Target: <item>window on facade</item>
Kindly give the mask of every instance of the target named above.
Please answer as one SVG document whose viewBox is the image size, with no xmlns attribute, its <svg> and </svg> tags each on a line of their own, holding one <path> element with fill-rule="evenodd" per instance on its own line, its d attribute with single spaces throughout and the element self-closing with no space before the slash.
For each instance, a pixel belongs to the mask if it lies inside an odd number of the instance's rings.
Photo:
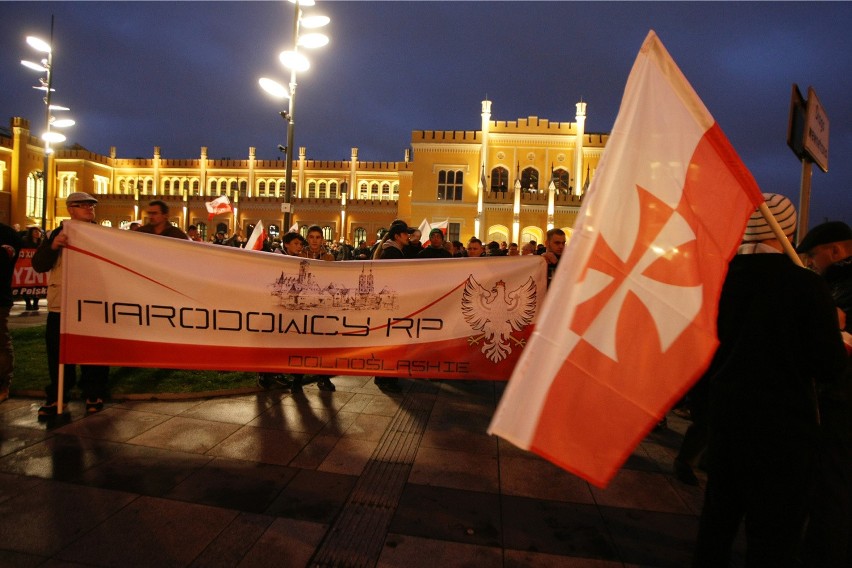
<svg viewBox="0 0 852 568">
<path fill-rule="evenodd" d="M 386 183 L 382 185 L 382 192 L 381 199 L 384 200 L 390 200 L 390 184 Z"/>
<path fill-rule="evenodd" d="M 393 198 L 394 200 L 398 200 L 399 194 L 399 184 L 394 182 L 393 187 Z"/>
<path fill-rule="evenodd" d="M 452 222 L 448 224 L 447 239 L 449 241 L 455 241 L 460 240 L 460 231 L 461 223 L 452 223 Z"/>
<path fill-rule="evenodd" d="M 199 195 L 199 189 L 200 183 L 198 179 L 194 179 L 193 181 L 192 190 L 192 194 L 195 195 Z"/>
<path fill-rule="evenodd" d="M 341 183 L 340 190 L 341 196 L 347 194 L 348 194 L 348 183 L 344 181 L 344 182 Z"/>
<path fill-rule="evenodd" d="M 328 196 L 333 199 L 337 197 L 337 183 L 332 181 L 329 185 L 329 190 Z"/>
<path fill-rule="evenodd" d="M 361 227 L 357 227 L 354 231 L 355 246 L 360 245 L 361 242 L 367 240 L 367 232 L 365 228 Z"/>
<path fill-rule="evenodd" d="M 230 184 L 230 188 L 231 192 L 238 192 L 239 190 L 239 185 L 237 181 L 233 179 Z"/>
<path fill-rule="evenodd" d="M 196 226 L 198 230 L 199 236 L 201 237 L 202 241 L 207 241 L 207 225 L 205 222 L 201 222 L 196 224 Z"/>
<path fill-rule="evenodd" d="M 521 185 L 522 191 L 527 191 L 538 190 L 538 171 L 532 167 L 527 167 L 521 173 Z"/>
<path fill-rule="evenodd" d="M 321 182 L 319 185 L 319 196 L 323 198 L 325 198 L 329 197 L 328 194 L 328 184 L 325 182 Z"/>
<path fill-rule="evenodd" d="M 323 236 L 326 241 L 330 241 L 334 239 L 334 231 L 333 227 L 329 226 L 323 226 L 322 229 Z"/>
<path fill-rule="evenodd" d="M 126 186 L 125 181 L 124 179 L 120 179 L 118 185 L 119 194 L 125 194 L 126 192 Z"/>
<path fill-rule="evenodd" d="M 26 205 L 26 216 L 34 218 L 40 218 L 42 214 L 43 194 L 43 181 L 41 172 L 31 172 L 27 178 Z"/>
<path fill-rule="evenodd" d="M 377 200 L 379 199 L 379 187 L 378 183 L 372 183 L 370 189 L 370 199 Z"/>
<path fill-rule="evenodd" d="M 239 191 L 243 194 L 245 194 L 247 190 L 247 182 L 246 180 L 242 180 L 239 184 Z"/>
<path fill-rule="evenodd" d="M 149 194 L 155 194 L 153 183 L 153 179 L 146 179 L 145 184 L 146 192 Z"/>
<path fill-rule="evenodd" d="M 189 192 L 189 180 L 185 178 L 184 180 L 183 178 L 183 189 L 185 192 Z"/>
<path fill-rule="evenodd" d="M 308 197 L 311 198 L 315 198 L 317 195 L 316 196 L 317 184 L 314 182 L 310 182 L 308 185 Z"/>
<path fill-rule="evenodd" d="M 556 192 L 559 194 L 569 193 L 570 189 L 570 175 L 568 171 L 560 168 L 554 171 L 553 180 L 556 188 Z"/>
<path fill-rule="evenodd" d="M 267 194 L 267 186 L 265 181 L 260 181 L 258 185 L 258 195 L 261 196 L 266 196 Z"/>
<path fill-rule="evenodd" d="M 462 171 L 444 170 L 440 170 L 438 177 L 438 183 L 437 200 L 454 200 L 459 201 L 462 199 L 463 175 Z"/>
<path fill-rule="evenodd" d="M 358 198 L 361 199 L 365 200 L 369 198 L 368 193 L 368 186 L 366 182 L 360 184 L 359 189 L 359 193 Z"/>
<path fill-rule="evenodd" d="M 164 194 L 169 195 L 173 194 L 172 193 L 171 184 L 171 180 L 167 179 L 164 182 L 163 186 Z"/>
<path fill-rule="evenodd" d="M 490 191 L 495 192 L 507 192 L 509 184 L 509 172 L 507 168 L 501 167 L 497 167 L 491 170 Z"/>
</svg>

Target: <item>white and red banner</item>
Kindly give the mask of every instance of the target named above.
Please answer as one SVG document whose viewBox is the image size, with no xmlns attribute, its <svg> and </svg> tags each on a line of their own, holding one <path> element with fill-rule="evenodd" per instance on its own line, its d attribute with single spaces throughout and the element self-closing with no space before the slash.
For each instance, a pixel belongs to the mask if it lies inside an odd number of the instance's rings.
<svg viewBox="0 0 852 568">
<path fill-rule="evenodd" d="M 11 283 L 12 293 L 13 297 L 21 297 L 25 295 L 42 297 L 46 297 L 47 287 L 47 273 L 38 273 L 32 267 L 32 258 L 37 248 L 21 248 L 18 259 L 15 265 Z"/>
<path fill-rule="evenodd" d="M 116 231 L 93 224 L 65 221 L 69 244 L 63 253 L 61 362 L 123 366 L 465 379 L 507 380 L 532 330 L 546 286 L 545 263 L 540 257 L 328 262 L 205 244 L 127 231 Z"/>
<path fill-rule="evenodd" d="M 233 210 L 229 199 L 227 195 L 223 195 L 209 202 L 205 202 L 205 205 L 208 212 L 208 220 L 212 220 L 214 216 L 229 213 Z"/>
<path fill-rule="evenodd" d="M 748 216 L 763 199 L 757 185 L 714 120 L 653 31 L 643 45 L 630 74 L 616 122 L 570 240 L 561 259 L 530 344 L 525 348 L 488 431 L 542 456 L 598 486 L 605 486 L 644 436 L 706 369 L 717 347 L 716 322 L 719 295 L 728 265 L 740 241 Z"/>
</svg>

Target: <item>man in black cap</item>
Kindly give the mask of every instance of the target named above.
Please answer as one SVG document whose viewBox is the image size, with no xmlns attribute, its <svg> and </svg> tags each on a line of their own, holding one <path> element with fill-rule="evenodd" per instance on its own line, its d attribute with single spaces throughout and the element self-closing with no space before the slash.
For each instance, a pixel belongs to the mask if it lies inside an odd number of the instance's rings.
<svg viewBox="0 0 852 568">
<path fill-rule="evenodd" d="M 395 220 L 391 225 L 383 241 L 377 249 L 375 258 L 378 260 L 400 260 L 405 258 L 403 249 L 408 243 L 408 236 L 413 233 L 414 229 L 409 227 L 404 221 L 399 220 Z M 392 377 L 376 377 L 374 380 L 375 384 L 383 391 L 388 392 L 401 392 L 401 388 L 398 383 L 398 378 Z"/>
<path fill-rule="evenodd" d="M 844 376 L 841 380 L 825 387 L 819 394 L 821 421 L 820 451 L 815 488 L 806 539 L 806 562 L 808 566 L 852 566 L 852 359 L 848 359 Z M 845 222 L 833 221 L 816 226 L 809 231 L 796 250 L 805 256 L 808 267 L 823 276 L 828 285 L 837 306 L 841 329 L 846 332 L 847 352 L 851 349 L 852 315 L 852 229 Z"/>
</svg>

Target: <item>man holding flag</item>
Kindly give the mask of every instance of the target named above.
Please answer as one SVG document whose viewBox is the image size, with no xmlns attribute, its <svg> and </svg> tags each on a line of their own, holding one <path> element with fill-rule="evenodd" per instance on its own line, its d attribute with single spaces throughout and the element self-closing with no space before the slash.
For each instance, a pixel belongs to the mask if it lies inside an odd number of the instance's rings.
<svg viewBox="0 0 852 568">
<path fill-rule="evenodd" d="M 744 517 L 748 566 L 795 566 L 805 521 L 813 475 L 820 424 L 814 380 L 822 383 L 837 380 L 844 366 L 845 354 L 839 332 L 839 323 L 827 285 L 815 273 L 793 264 L 761 213 L 756 211 L 750 218 L 737 255 L 732 259 L 719 303 L 718 334 L 720 345 L 706 374 L 710 389 L 708 463 L 708 481 L 693 566 L 710 568 L 728 565 L 734 540 Z M 765 194 L 766 204 L 789 240 L 796 230 L 796 211 L 789 199 L 777 194 Z"/>
</svg>

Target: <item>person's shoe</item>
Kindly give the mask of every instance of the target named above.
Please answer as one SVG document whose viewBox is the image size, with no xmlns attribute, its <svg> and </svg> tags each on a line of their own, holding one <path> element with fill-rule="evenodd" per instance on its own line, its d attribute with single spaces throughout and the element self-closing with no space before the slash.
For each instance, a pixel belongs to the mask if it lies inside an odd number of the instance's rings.
<svg viewBox="0 0 852 568">
<path fill-rule="evenodd" d="M 335 385 L 331 381 L 328 377 L 320 377 L 317 381 L 317 385 L 320 390 L 334 392 L 336 389 Z"/>
<path fill-rule="evenodd" d="M 256 381 L 257 386 L 266 390 L 270 389 L 274 382 L 271 374 L 267 373 L 258 373 Z"/>
<path fill-rule="evenodd" d="M 99 398 L 93 400 L 87 399 L 85 404 L 86 406 L 86 411 L 88 415 L 95 414 L 103 410 L 104 404 L 103 400 Z"/>
<path fill-rule="evenodd" d="M 57 415 L 58 407 L 56 401 L 51 403 L 47 403 L 39 408 L 37 414 L 39 420 L 44 420 L 56 417 Z"/>
<path fill-rule="evenodd" d="M 674 460 L 673 468 L 675 475 L 682 483 L 693 486 L 699 486 L 699 481 L 691 466 L 679 459 Z"/>
</svg>

